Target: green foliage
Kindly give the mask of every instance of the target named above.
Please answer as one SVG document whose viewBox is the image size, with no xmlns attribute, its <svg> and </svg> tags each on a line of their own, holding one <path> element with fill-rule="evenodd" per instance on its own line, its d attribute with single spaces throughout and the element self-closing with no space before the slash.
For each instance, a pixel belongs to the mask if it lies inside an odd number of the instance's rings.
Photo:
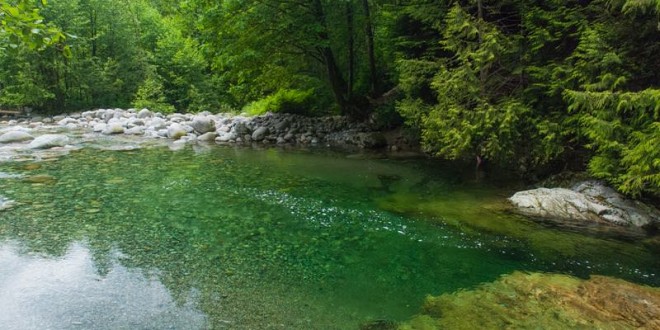
<svg viewBox="0 0 660 330">
<path fill-rule="evenodd" d="M 648 89 L 640 92 L 590 92 L 566 91 L 566 98 L 571 108 L 579 118 L 583 132 L 590 141 L 589 147 L 593 149 L 595 154 L 589 163 L 589 170 L 592 175 L 609 180 L 625 193 L 636 195 L 645 192 L 660 195 L 660 143 L 660 89 Z"/>
<path fill-rule="evenodd" d="M 627 16 L 621 17 L 615 10 L 605 23 L 592 25 L 584 29 L 577 48 L 567 59 L 566 69 L 578 83 L 570 85 L 563 94 L 567 107 L 580 126 L 580 135 L 587 139 L 586 146 L 592 150 L 593 155 L 588 164 L 589 171 L 592 175 L 609 181 L 621 191 L 634 196 L 645 194 L 660 195 L 660 153 L 658 146 L 660 139 L 660 92 L 657 88 L 657 73 L 646 73 L 650 71 L 656 72 L 660 66 L 655 57 L 640 53 L 637 49 L 648 48 L 658 50 L 658 42 L 649 42 L 657 32 L 653 26 L 656 20 L 652 12 L 656 9 L 654 1 L 615 1 L 612 6 Z M 626 24 L 613 25 L 615 20 Z"/>
<path fill-rule="evenodd" d="M 199 42 L 189 37 L 184 36 L 176 21 L 172 19 L 167 19 L 163 21 L 162 31 L 157 40 L 153 58 L 151 62 L 162 79 L 164 98 L 163 102 L 167 102 L 180 111 L 204 111 L 219 107 L 212 85 L 213 81 L 206 76 L 209 64 L 204 57 Z"/>
<path fill-rule="evenodd" d="M 61 44 L 66 38 L 64 34 L 57 27 L 44 23 L 44 19 L 40 13 L 40 9 L 47 4 L 46 0 L 37 1 L 21 0 L 13 1 L 4 1 L 0 2 L 0 50 L 4 50 L 8 47 L 11 49 L 17 49 L 22 45 L 35 50 L 42 50 L 49 46 Z M 70 55 L 68 48 L 62 47 L 66 55 Z"/>
<path fill-rule="evenodd" d="M 305 114 L 313 114 L 313 100 L 314 90 L 310 89 L 305 91 L 288 89 L 281 89 L 274 93 L 260 100 L 248 104 L 244 109 L 245 112 L 251 115 L 259 115 L 267 113 L 265 112 L 282 113 Z"/>
<path fill-rule="evenodd" d="M 530 116 L 533 111 L 528 105 L 516 98 L 518 91 L 505 83 L 512 79 L 516 66 L 514 55 L 517 51 L 515 40 L 503 34 L 497 26 L 475 18 L 459 5 L 454 5 L 443 22 L 441 43 L 444 50 L 453 55 L 447 58 L 440 58 L 433 61 L 405 60 L 400 63 L 401 83 L 408 97 L 398 104 L 400 111 L 409 124 L 419 127 L 422 132 L 422 142 L 427 150 L 439 156 L 452 159 L 482 157 L 500 162 L 508 162 L 524 150 L 519 142 L 529 137 Z"/>
<path fill-rule="evenodd" d="M 175 110 L 174 106 L 166 102 L 166 96 L 165 98 L 163 83 L 161 78 L 153 74 L 145 80 L 138 90 L 133 105 L 136 108 L 147 108 L 153 111 L 164 113 L 173 113 Z"/>
</svg>

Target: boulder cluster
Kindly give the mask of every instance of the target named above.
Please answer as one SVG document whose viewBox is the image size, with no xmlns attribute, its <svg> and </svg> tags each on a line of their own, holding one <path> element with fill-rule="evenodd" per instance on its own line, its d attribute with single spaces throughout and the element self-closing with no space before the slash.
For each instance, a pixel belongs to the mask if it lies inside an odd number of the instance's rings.
<svg viewBox="0 0 660 330">
<path fill-rule="evenodd" d="M 25 120 L 32 129 L 42 125 L 55 125 L 70 130 L 87 130 L 106 135 L 118 135 L 118 134 L 171 139 L 179 143 L 191 143 L 199 141 L 227 144 L 239 143 L 256 143 L 286 145 L 314 145 L 354 147 L 371 149 L 384 147 L 388 145 L 384 135 L 367 122 L 359 122 L 343 116 L 315 117 L 307 117 L 291 114 L 274 114 L 270 113 L 260 116 L 252 117 L 228 114 L 214 114 L 207 112 L 195 114 L 185 114 L 177 113 L 166 115 L 145 109 L 139 110 L 102 109 L 46 118 L 35 117 Z M 27 130 L 18 129 L 0 134 L 0 143 L 28 141 L 34 138 Z M 53 142 L 51 137 L 37 137 L 32 141 L 31 148 L 47 148 L 51 146 L 46 141 Z M 24 124 L 15 119 L 13 124 Z M 67 141 L 56 140 L 59 145 Z"/>
</svg>

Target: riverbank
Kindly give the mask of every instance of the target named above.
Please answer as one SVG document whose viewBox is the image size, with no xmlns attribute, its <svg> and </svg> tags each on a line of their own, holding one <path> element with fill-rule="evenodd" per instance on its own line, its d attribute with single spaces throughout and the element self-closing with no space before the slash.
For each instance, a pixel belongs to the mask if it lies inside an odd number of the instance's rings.
<svg viewBox="0 0 660 330">
<path fill-rule="evenodd" d="M 397 130 L 384 132 L 373 124 L 362 121 L 356 121 L 344 116 L 308 117 L 291 114 L 267 114 L 253 117 L 223 113 L 213 114 L 206 112 L 195 114 L 183 114 L 177 113 L 166 115 L 145 109 L 140 110 L 132 109 L 101 109 L 97 110 L 47 117 L 34 116 L 0 121 L 0 129 L 4 126 L 22 131 L 62 128 L 71 131 L 81 130 L 106 135 L 123 135 L 150 138 L 170 139 L 178 144 L 189 144 L 199 142 L 214 142 L 220 144 L 247 144 L 321 146 L 354 149 L 377 149 L 393 151 L 419 151 L 418 142 Z M 21 135 L 21 141 L 29 140 L 29 136 Z M 6 127 L 2 132 L 9 132 Z"/>
</svg>

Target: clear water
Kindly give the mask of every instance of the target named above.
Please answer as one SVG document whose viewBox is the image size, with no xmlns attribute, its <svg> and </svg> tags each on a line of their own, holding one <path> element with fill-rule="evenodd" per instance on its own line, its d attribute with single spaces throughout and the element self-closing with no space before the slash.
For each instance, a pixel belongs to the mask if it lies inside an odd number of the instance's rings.
<svg viewBox="0 0 660 330">
<path fill-rule="evenodd" d="M 431 161 L 352 159 L 341 154 L 213 147 L 175 151 L 164 148 L 123 151 L 80 150 L 56 161 L 0 163 L 0 194 L 19 203 L 16 207 L 0 212 L 0 323 L 10 329 L 133 329 L 137 328 L 178 329 L 355 329 L 369 320 L 406 320 L 418 311 L 425 296 L 471 288 L 516 270 L 561 272 L 581 276 L 605 274 L 656 286 L 660 285 L 660 261 L 646 245 L 558 231 L 540 226 L 502 210 L 502 202 L 513 190 L 491 180 L 474 180 L 474 173 Z"/>
</svg>

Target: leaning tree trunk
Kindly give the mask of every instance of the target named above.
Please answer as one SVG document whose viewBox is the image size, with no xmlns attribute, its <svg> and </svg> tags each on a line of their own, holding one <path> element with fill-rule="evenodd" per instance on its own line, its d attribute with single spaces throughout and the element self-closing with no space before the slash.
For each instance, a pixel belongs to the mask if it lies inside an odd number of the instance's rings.
<svg viewBox="0 0 660 330">
<path fill-rule="evenodd" d="M 354 20 L 353 5 L 352 0 L 348 0 L 346 4 L 347 33 L 348 53 L 348 68 L 347 91 L 347 98 L 350 100 L 352 96 L 353 88 L 355 77 L 355 54 L 354 31 Z"/>
<path fill-rule="evenodd" d="M 362 2 L 365 18 L 365 27 L 366 43 L 369 66 L 369 72 L 370 94 L 374 96 L 378 93 L 378 86 L 376 66 L 376 61 L 374 47 L 374 34 L 370 8 L 369 1 L 367 0 L 362 0 Z"/>
<path fill-rule="evenodd" d="M 349 103 L 346 96 L 347 90 L 347 85 L 338 66 L 334 53 L 330 45 L 330 41 L 327 29 L 324 10 L 320 0 L 313 0 L 313 10 L 314 18 L 320 23 L 322 27 L 317 36 L 320 42 L 317 47 L 317 51 L 323 60 L 334 97 L 343 115 L 349 111 Z"/>
<path fill-rule="evenodd" d="M 478 20 L 477 24 L 478 30 L 478 44 L 481 48 L 483 44 L 483 31 L 482 27 L 483 23 L 483 4 L 482 0 L 477 0 Z M 482 65 L 480 69 L 479 75 L 480 83 L 480 95 L 482 98 L 485 97 L 485 84 L 487 76 L 486 68 Z"/>
</svg>

